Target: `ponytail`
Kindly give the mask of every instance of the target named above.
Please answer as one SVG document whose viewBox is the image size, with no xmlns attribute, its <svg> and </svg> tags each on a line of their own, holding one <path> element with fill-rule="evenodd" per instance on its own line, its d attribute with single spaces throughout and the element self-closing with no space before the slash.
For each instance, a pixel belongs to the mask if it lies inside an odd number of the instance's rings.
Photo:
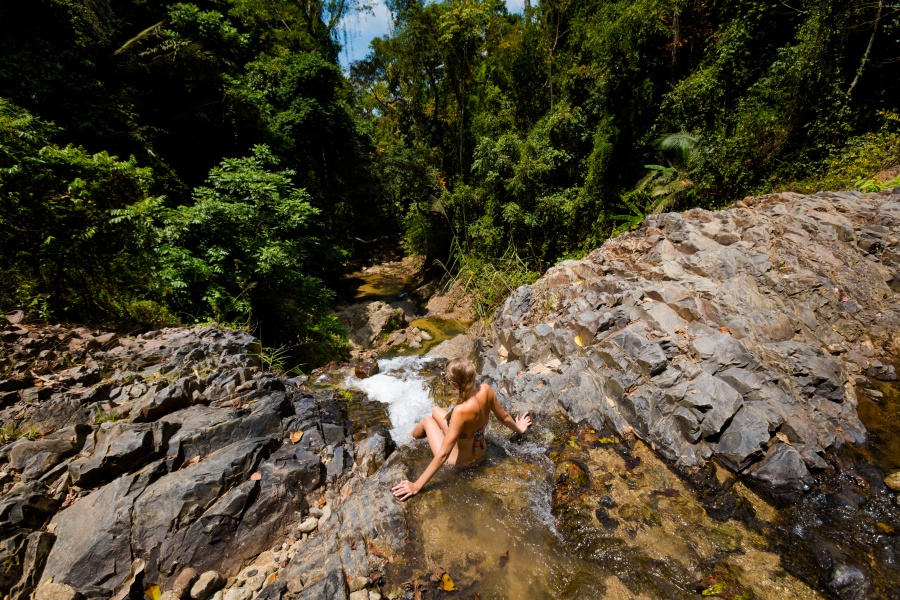
<svg viewBox="0 0 900 600">
<path fill-rule="evenodd" d="M 453 359 L 447 364 L 446 371 L 446 376 L 449 382 L 457 389 L 459 394 L 454 408 L 471 397 L 475 390 L 475 383 L 476 371 L 474 365 L 466 358 L 459 357 Z M 447 424 L 449 424 L 452 409 L 446 415 Z"/>
</svg>

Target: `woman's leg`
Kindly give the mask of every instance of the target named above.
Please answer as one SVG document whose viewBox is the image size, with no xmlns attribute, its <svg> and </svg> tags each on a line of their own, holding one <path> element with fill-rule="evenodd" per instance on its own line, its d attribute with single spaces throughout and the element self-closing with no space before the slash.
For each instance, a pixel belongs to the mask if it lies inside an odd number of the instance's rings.
<svg viewBox="0 0 900 600">
<path fill-rule="evenodd" d="M 441 423 L 432 417 L 425 417 L 419 424 L 424 430 L 428 441 L 431 452 L 435 457 L 439 453 L 444 441 L 445 435 L 445 430 L 440 427 L 447 424 Z M 455 464 L 458 456 L 458 448 L 454 446 L 446 463 L 451 465 Z"/>
<path fill-rule="evenodd" d="M 437 423 L 445 435 L 448 429 L 448 424 L 446 418 L 448 411 L 444 409 L 439 406 L 435 406 L 432 411 L 432 417 Z"/>
</svg>

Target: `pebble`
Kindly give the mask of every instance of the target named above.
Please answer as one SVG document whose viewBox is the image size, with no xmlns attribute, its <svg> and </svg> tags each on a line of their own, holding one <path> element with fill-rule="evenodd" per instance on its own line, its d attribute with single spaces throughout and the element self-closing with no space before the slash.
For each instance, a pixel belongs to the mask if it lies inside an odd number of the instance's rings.
<svg viewBox="0 0 900 600">
<path fill-rule="evenodd" d="M 892 490 L 900 492 L 900 471 L 895 471 L 885 478 L 884 482 Z"/>
<path fill-rule="evenodd" d="M 348 584 L 349 588 L 351 592 L 355 592 L 363 589 L 367 587 L 369 581 L 368 577 L 358 576 L 349 579 Z"/>
<path fill-rule="evenodd" d="M 80 595 L 75 589 L 68 585 L 57 583 L 45 583 L 37 588 L 32 597 L 36 600 L 76 600 Z"/>
<path fill-rule="evenodd" d="M 307 534 L 315 531 L 319 524 L 319 520 L 315 516 L 311 516 L 297 526 L 297 531 L 303 534 Z"/>
</svg>

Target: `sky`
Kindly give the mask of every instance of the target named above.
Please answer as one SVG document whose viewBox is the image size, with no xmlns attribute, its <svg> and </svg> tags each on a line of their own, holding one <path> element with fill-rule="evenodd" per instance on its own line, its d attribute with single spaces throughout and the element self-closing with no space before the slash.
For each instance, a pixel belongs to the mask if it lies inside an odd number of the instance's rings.
<svg viewBox="0 0 900 600">
<path fill-rule="evenodd" d="M 374 0 L 374 7 L 372 12 L 362 13 L 355 13 L 344 19 L 346 38 L 339 41 L 345 46 L 340 56 L 341 64 L 345 70 L 350 63 L 364 58 L 369 51 L 368 46 L 373 38 L 388 34 L 391 24 L 390 14 L 383 0 Z M 521 13 L 523 9 L 523 0 L 505 0 L 509 12 Z"/>
</svg>

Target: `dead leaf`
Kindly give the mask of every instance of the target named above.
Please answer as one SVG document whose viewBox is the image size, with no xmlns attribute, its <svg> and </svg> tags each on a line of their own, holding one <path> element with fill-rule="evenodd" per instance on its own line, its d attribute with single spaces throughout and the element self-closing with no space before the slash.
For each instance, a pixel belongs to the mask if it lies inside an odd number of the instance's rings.
<svg viewBox="0 0 900 600">
<path fill-rule="evenodd" d="M 450 574 L 444 573 L 441 580 L 440 588 L 444 591 L 456 591 L 457 589 L 449 575 Z M 159 600 L 158 599 L 152 599 L 154 600 Z"/>
<path fill-rule="evenodd" d="M 326 498 L 322 497 L 317 500 L 317 503 L 320 508 L 324 506 L 327 502 Z"/>
<path fill-rule="evenodd" d="M 302 439 L 304 432 L 299 430 L 290 433 L 290 438 L 291 442 L 295 444 L 302 440 Z"/>
<path fill-rule="evenodd" d="M 584 344 L 580 336 L 581 335 L 576 335 L 574 339 L 575 342 L 579 347 L 583 347 L 585 345 Z"/>
<path fill-rule="evenodd" d="M 254 472 L 250 477 L 250 481 L 259 481 L 263 478 L 262 477 L 261 473 L 257 471 L 258 472 Z"/>
<path fill-rule="evenodd" d="M 341 497 L 341 502 L 343 502 L 349 495 L 352 491 L 352 487 L 349 485 L 347 485 L 344 490 Z"/>
<path fill-rule="evenodd" d="M 718 330 L 719 333 L 725 333 L 730 334 L 731 332 L 729 327 L 725 326 L 721 327 L 719 327 Z"/>
<path fill-rule="evenodd" d="M 430 577 L 431 581 L 436 583 L 442 580 L 443 575 L 446 573 L 443 569 L 437 567 Z"/>
<path fill-rule="evenodd" d="M 382 579 L 383 575 L 380 571 L 372 571 L 370 574 L 369 578 L 371 583 L 374 584 L 380 580 Z"/>
<path fill-rule="evenodd" d="M 155 584 L 151 584 L 146 587 L 144 591 L 145 597 L 151 600 L 160 600 L 162 592 L 159 586 Z"/>
<path fill-rule="evenodd" d="M 190 459 L 184 463 L 183 464 L 181 468 L 184 468 L 189 467 L 195 465 L 199 463 L 201 459 L 202 458 L 198 455 Z"/>
<path fill-rule="evenodd" d="M 274 582 L 274 581 L 277 577 L 278 573 L 276 572 L 274 573 L 272 573 L 267 580 L 267 584 L 270 584 Z"/>
</svg>

